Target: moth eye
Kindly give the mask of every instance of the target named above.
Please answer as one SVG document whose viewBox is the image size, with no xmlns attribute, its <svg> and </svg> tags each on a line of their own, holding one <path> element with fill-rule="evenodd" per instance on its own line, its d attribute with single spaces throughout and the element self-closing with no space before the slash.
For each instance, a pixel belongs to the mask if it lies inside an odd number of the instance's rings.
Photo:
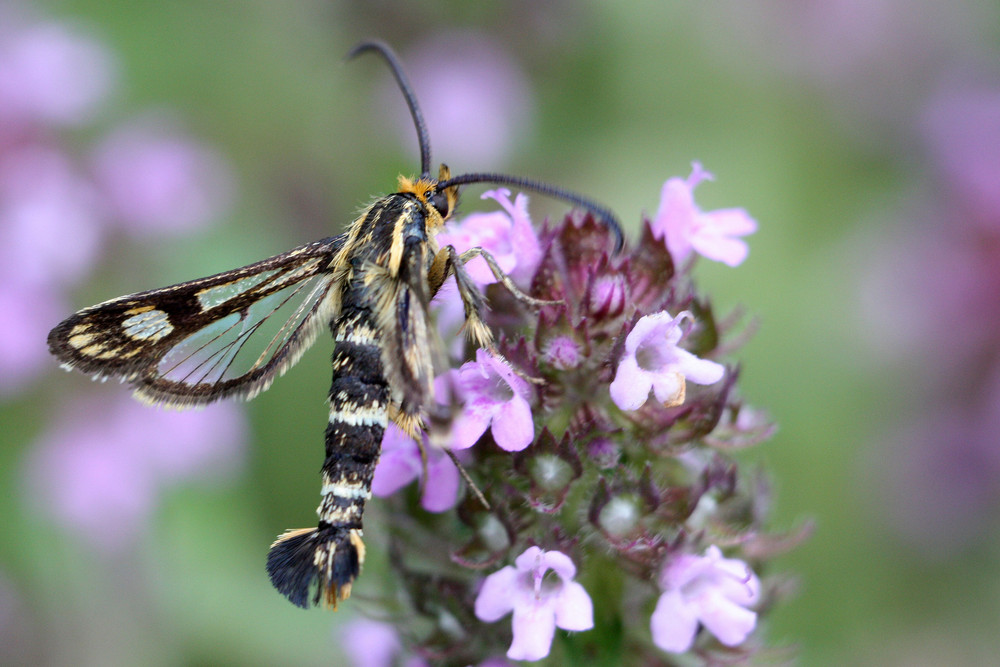
<svg viewBox="0 0 1000 667">
<path fill-rule="evenodd" d="M 431 204 L 443 218 L 447 218 L 450 213 L 450 208 L 447 195 L 443 192 L 436 192 L 430 199 Z"/>
</svg>

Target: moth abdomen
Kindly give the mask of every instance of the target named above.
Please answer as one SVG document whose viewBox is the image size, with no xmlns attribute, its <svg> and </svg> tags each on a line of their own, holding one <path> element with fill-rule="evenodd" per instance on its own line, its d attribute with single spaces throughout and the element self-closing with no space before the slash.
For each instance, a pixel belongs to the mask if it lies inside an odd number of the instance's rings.
<svg viewBox="0 0 1000 667">
<path fill-rule="evenodd" d="M 365 551 L 360 529 L 335 526 L 321 522 L 318 528 L 288 530 L 271 545 L 267 560 L 267 568 L 272 584 L 295 605 L 304 608 L 319 606 L 336 609 L 339 602 L 349 597 L 353 582 L 359 574 L 364 560 Z"/>
<path fill-rule="evenodd" d="M 364 545 L 361 538 L 362 520 L 366 502 L 371 497 L 371 485 L 388 417 L 389 389 L 383 371 L 380 346 L 371 323 L 372 315 L 365 305 L 364 290 L 347 289 L 344 299 L 344 310 L 332 327 L 336 341 L 332 357 L 333 379 L 329 396 L 330 412 L 325 434 L 326 454 L 322 470 L 321 503 L 317 509 L 319 524 L 317 528 L 288 531 L 276 540 L 269 551 L 267 568 L 274 586 L 294 604 L 301 607 L 313 605 L 335 608 L 339 601 L 347 599 L 364 560 Z"/>
</svg>

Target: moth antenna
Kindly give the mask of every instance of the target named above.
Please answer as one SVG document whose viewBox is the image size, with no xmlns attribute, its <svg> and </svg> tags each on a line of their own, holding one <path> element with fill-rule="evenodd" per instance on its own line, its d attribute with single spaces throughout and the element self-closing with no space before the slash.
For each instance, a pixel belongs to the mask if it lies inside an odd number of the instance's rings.
<svg viewBox="0 0 1000 667">
<path fill-rule="evenodd" d="M 429 136 L 424 119 L 412 87 L 396 54 L 387 44 L 378 40 L 372 40 L 359 43 L 345 57 L 349 60 L 363 53 L 371 51 L 377 53 L 387 62 L 406 101 L 417 132 L 421 158 L 421 176 L 429 178 L 431 161 Z"/>
<path fill-rule="evenodd" d="M 452 177 L 438 183 L 437 188 L 442 191 L 450 187 L 478 183 L 488 183 L 500 185 L 506 185 L 539 193 L 548 196 L 560 199 L 585 208 L 599 218 L 615 237 L 615 253 L 620 252 L 624 245 L 624 235 L 620 224 L 617 218 L 609 209 L 586 197 L 577 193 L 544 183 L 512 175 L 492 173 L 470 173 Z"/>
</svg>

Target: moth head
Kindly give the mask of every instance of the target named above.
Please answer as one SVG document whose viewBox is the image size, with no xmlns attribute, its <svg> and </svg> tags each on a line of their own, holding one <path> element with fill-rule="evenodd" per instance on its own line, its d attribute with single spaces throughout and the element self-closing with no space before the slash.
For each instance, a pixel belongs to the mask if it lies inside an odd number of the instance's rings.
<svg viewBox="0 0 1000 667">
<path fill-rule="evenodd" d="M 448 220 L 457 206 L 458 200 L 458 186 L 451 186 L 443 188 L 436 188 L 429 200 L 430 205 L 441 215 L 442 222 Z M 438 183 L 446 181 L 451 177 L 451 172 L 447 165 L 442 163 L 439 169 Z"/>
<path fill-rule="evenodd" d="M 426 218 L 426 225 L 429 232 L 437 232 L 452 214 L 458 202 L 458 185 L 452 185 L 440 188 L 439 183 L 447 180 L 450 176 L 450 171 L 447 165 L 442 164 L 439 171 L 439 179 L 435 180 L 427 177 L 422 177 L 416 180 L 401 176 L 399 178 L 399 192 L 414 195 L 423 205 Z"/>
</svg>

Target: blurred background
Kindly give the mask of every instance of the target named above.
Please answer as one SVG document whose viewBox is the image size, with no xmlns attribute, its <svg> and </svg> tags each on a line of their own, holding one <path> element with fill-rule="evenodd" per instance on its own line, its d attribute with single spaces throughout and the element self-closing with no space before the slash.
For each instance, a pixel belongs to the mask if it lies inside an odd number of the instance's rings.
<svg viewBox="0 0 1000 667">
<path fill-rule="evenodd" d="M 47 330 L 75 310 L 112 297 L 230 269 L 338 232 L 371 197 L 394 190 L 396 174 L 418 171 L 416 144 L 404 105 L 384 65 L 370 56 L 345 65 L 343 55 L 360 39 L 380 36 L 399 50 L 430 123 L 434 156 L 459 171 L 492 170 L 522 174 L 576 189 L 610 205 L 635 235 L 642 214 L 655 212 L 663 182 L 699 161 L 717 177 L 696 192 L 703 209 L 743 206 L 761 223 L 747 262 L 736 270 L 702 261 L 695 274 L 720 311 L 743 306 L 759 327 L 739 355 L 743 395 L 781 424 L 776 438 L 743 458 L 770 471 L 776 493 L 772 527 L 781 531 L 815 520 L 815 536 L 774 566 L 799 578 L 799 596 L 767 615 L 762 630 L 773 643 L 798 646 L 801 665 L 977 665 L 994 663 L 1000 648 L 1000 118 L 1000 7 L 985 0 L 709 0 L 697 2 L 428 2 L 296 2 L 1 2 L 0 7 L 0 357 L 0 664 L 150 665 L 348 664 L 337 629 L 352 618 L 353 604 L 334 614 L 298 611 L 272 590 L 262 567 L 267 546 L 283 529 L 314 524 L 331 343 L 323 337 L 291 372 L 251 403 L 177 414 L 141 407 L 124 388 L 61 372 L 44 347 Z M 372 555 L 355 597 L 375 597 L 385 553 Z M 532 216 L 562 215 L 565 205 L 532 197 Z M 465 212 L 479 206 L 478 190 L 465 191 Z M 378 501 L 365 522 L 377 541 Z"/>
</svg>

